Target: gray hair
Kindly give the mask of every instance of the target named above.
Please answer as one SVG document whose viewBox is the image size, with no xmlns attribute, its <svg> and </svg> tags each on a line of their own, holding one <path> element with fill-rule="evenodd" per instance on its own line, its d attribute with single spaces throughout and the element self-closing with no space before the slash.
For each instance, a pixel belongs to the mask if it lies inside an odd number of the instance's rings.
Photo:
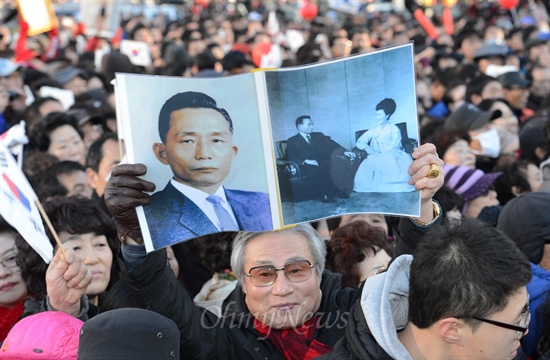
<svg viewBox="0 0 550 360">
<path fill-rule="evenodd" d="M 325 242 L 311 225 L 307 223 L 303 224 L 297 224 L 296 226 L 275 231 L 278 234 L 297 234 L 303 236 L 306 240 L 312 256 L 318 270 L 318 275 L 320 277 L 325 267 L 326 251 L 326 246 Z M 273 233 L 274 232 L 240 232 L 233 242 L 231 258 L 231 267 L 240 284 L 243 285 L 245 273 L 244 265 L 246 261 L 245 255 L 246 247 L 251 240 L 261 235 Z"/>
</svg>

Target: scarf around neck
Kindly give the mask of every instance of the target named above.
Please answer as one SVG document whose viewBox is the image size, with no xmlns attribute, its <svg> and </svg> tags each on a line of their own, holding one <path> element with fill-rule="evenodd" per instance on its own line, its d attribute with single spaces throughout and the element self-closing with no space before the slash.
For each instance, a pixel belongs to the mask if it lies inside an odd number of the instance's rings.
<svg viewBox="0 0 550 360">
<path fill-rule="evenodd" d="M 255 319 L 254 326 L 260 335 L 271 341 L 276 348 L 282 353 L 287 360 L 308 360 L 330 352 L 331 347 L 318 341 L 313 338 L 317 330 L 317 318 L 312 318 L 299 327 L 288 329 L 279 330 L 270 328 L 259 321 Z"/>
</svg>

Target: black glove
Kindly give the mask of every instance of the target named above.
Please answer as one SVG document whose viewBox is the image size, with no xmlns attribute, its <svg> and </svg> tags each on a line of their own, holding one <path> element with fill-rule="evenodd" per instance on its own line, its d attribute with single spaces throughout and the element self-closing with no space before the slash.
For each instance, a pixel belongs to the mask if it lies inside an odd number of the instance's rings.
<svg viewBox="0 0 550 360">
<path fill-rule="evenodd" d="M 144 242 L 135 208 L 141 205 L 148 205 L 151 200 L 149 194 L 144 193 L 144 191 L 151 192 L 155 190 L 155 185 L 148 181 L 138 178 L 138 176 L 145 174 L 147 170 L 146 166 L 142 164 L 121 164 L 114 168 L 105 189 L 105 203 L 108 210 L 114 218 L 117 229 L 118 236 L 123 244 L 128 237 L 141 244 Z"/>
</svg>

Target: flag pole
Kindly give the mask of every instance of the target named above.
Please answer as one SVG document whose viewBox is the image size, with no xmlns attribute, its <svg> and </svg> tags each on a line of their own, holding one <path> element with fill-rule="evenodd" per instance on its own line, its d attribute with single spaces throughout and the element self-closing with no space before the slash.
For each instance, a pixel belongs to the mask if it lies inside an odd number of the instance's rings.
<svg viewBox="0 0 550 360">
<path fill-rule="evenodd" d="M 39 211 L 47 225 L 51 232 L 56 242 L 59 247 L 64 253 L 65 255 L 65 251 L 62 246 L 62 243 L 50 220 L 38 199 L 34 200 L 34 201 Z"/>
</svg>

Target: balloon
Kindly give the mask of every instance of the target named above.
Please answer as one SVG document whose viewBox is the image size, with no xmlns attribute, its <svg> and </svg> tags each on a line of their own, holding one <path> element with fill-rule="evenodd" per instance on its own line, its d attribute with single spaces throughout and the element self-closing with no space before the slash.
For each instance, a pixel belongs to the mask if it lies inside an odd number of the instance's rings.
<svg viewBox="0 0 550 360">
<path fill-rule="evenodd" d="M 519 0 L 499 0 L 499 5 L 503 8 L 507 10 L 509 10 L 513 8 L 516 8 L 519 3 Z"/>
<path fill-rule="evenodd" d="M 306 2 L 302 8 L 301 9 L 301 14 L 303 18 L 304 19 L 309 21 L 314 19 L 317 17 L 318 13 L 318 8 L 316 4 L 311 4 L 313 3 Z"/>
<path fill-rule="evenodd" d="M 255 46 L 252 52 L 252 60 L 256 67 L 261 67 L 262 65 L 262 58 L 263 56 L 268 54 L 271 50 L 272 45 L 271 43 L 263 42 L 264 43 L 260 43 Z"/>
<path fill-rule="evenodd" d="M 450 7 L 446 7 L 443 11 L 442 18 L 443 23 L 446 34 L 451 35 L 453 35 L 454 31 L 454 23 L 453 18 Z"/>
<path fill-rule="evenodd" d="M 433 23 L 426 16 L 421 8 L 417 8 L 414 12 L 413 15 L 415 19 L 419 22 L 422 27 L 426 32 L 430 38 L 434 40 L 438 38 L 439 34 Z"/>
<path fill-rule="evenodd" d="M 449 8 L 454 6 L 456 4 L 457 0 L 443 0 L 442 2 L 445 7 L 449 7 Z"/>
</svg>

